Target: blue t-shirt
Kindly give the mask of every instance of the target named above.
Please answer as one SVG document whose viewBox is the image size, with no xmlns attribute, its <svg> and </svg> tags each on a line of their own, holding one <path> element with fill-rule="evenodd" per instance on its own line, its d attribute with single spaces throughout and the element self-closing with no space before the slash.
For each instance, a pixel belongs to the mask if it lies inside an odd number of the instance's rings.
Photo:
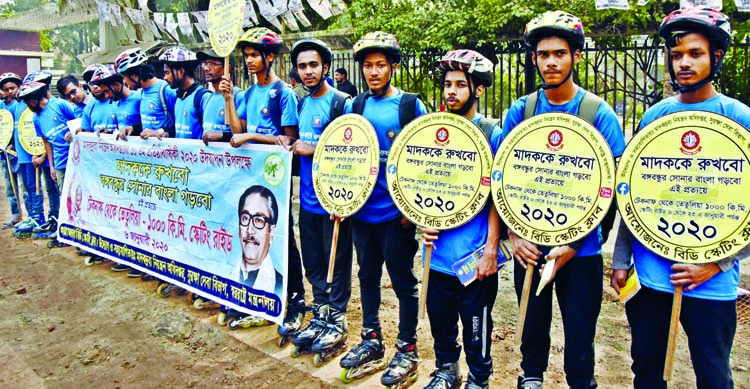
<svg viewBox="0 0 750 389">
<path fill-rule="evenodd" d="M 15 125 L 15 119 L 14 115 L 15 111 L 15 106 L 18 102 L 16 100 L 12 100 L 10 104 L 6 104 L 4 99 L 0 99 L 0 110 L 7 110 L 10 114 L 13 119 Z M 0 150 L 0 155 L 4 154 L 4 151 Z M 0 163 L 2 162 L 1 160 Z"/>
<path fill-rule="evenodd" d="M 380 163 L 377 181 L 370 197 L 361 210 L 356 213 L 354 217 L 365 222 L 375 224 L 391 220 L 399 216 L 400 212 L 393 201 L 387 188 L 386 173 L 386 164 L 389 151 L 396 136 L 402 129 L 399 120 L 399 107 L 403 92 L 399 90 L 395 96 L 379 98 L 368 96 L 363 109 L 363 115 L 373 126 L 378 136 L 380 151 Z M 415 112 L 415 118 L 428 112 L 422 101 L 417 98 L 417 106 Z M 345 106 L 344 113 L 352 113 L 353 107 L 353 98 Z"/>
<path fill-rule="evenodd" d="M 18 127 L 22 113 L 28 108 L 25 103 L 19 100 L 14 106 L 14 111 L 12 111 L 14 118 L 14 144 L 19 164 L 27 164 L 32 162 L 32 156 L 25 150 L 21 144 L 18 134 Z"/>
<path fill-rule="evenodd" d="M 203 115 L 203 127 L 204 131 L 232 132 L 230 126 L 225 123 L 225 101 L 223 95 L 220 93 L 213 93 L 208 99 L 205 111 Z M 244 98 L 244 91 L 237 87 L 234 87 L 234 102 L 236 108 L 241 105 Z"/>
<path fill-rule="evenodd" d="M 198 85 L 191 93 L 183 98 L 177 98 L 175 105 L 175 138 L 182 139 L 201 139 L 203 131 L 202 126 L 199 120 L 194 101 L 196 93 L 204 89 L 202 86 Z M 205 112 L 208 99 L 212 93 L 205 93 L 201 98 L 200 106 L 201 112 Z"/>
<path fill-rule="evenodd" d="M 490 207 L 494 206 L 492 199 L 488 197 L 488 202 L 480 213 L 467 223 L 459 227 L 447 230 L 441 231 L 439 235 L 439 239 L 434 243 L 438 248 L 432 251 L 430 268 L 439 272 L 455 276 L 452 266 L 455 262 L 466 257 L 486 244 L 488 232 L 488 222 Z M 503 133 L 497 125 L 491 133 L 490 144 L 494 155 L 503 139 Z M 472 121 L 478 125 L 482 115 L 476 115 Z"/>
<path fill-rule="evenodd" d="M 640 129 L 644 127 L 655 120 L 665 115 L 676 112 L 690 110 L 706 111 L 721 114 L 736 121 L 746 128 L 750 129 L 750 108 L 742 103 L 729 97 L 719 94 L 719 95 L 703 102 L 688 104 L 679 102 L 677 96 L 663 100 L 646 111 L 640 123 Z M 640 243 L 637 239 L 633 239 L 633 255 L 636 268 L 642 285 L 652 289 L 668 293 L 674 293 L 674 286 L 669 282 L 669 277 L 672 273 L 671 266 L 675 263 L 654 253 Z M 740 277 L 739 258 L 734 263 L 734 267 L 726 272 L 720 272 L 710 279 L 691 291 L 686 290 L 682 291 L 685 296 L 709 300 L 729 301 L 737 299 L 737 289 Z"/>
<path fill-rule="evenodd" d="M 108 133 L 110 133 L 117 129 L 117 121 L 115 109 L 115 105 L 108 99 L 104 101 L 100 101 L 94 98 L 84 109 L 81 125 L 81 129 L 88 131 L 95 131 L 99 130 Z"/>
<path fill-rule="evenodd" d="M 141 104 L 141 91 L 131 91 L 129 96 L 116 102 L 115 112 L 116 111 L 118 129 L 122 130 L 127 127 L 141 124 L 140 108 Z"/>
<path fill-rule="evenodd" d="M 625 148 L 625 142 L 622 128 L 618 118 L 611 108 L 603 100 L 599 107 L 593 124 L 600 132 L 607 142 L 615 158 L 620 157 Z M 552 112 L 564 112 L 576 115 L 586 91 L 580 87 L 578 92 L 572 100 L 562 105 L 551 104 L 547 99 L 545 93 L 540 93 L 535 114 L 540 114 Z M 515 102 L 511 107 L 508 112 L 503 125 L 504 137 L 524 120 L 524 111 L 528 95 L 524 96 Z M 583 245 L 576 256 L 580 257 L 601 254 L 601 247 L 603 243 L 600 226 L 597 230 L 589 234 L 586 238 Z"/>
<path fill-rule="evenodd" d="M 141 119 L 143 130 L 156 130 L 163 129 L 171 125 L 168 112 L 164 109 L 163 105 L 165 102 L 167 110 L 173 113 L 175 111 L 176 91 L 172 88 L 168 86 L 164 80 L 160 80 L 149 88 L 144 88 L 141 93 L 142 98 L 140 108 Z M 163 84 L 165 85 L 164 94 L 166 101 L 162 102 L 160 90 Z"/>
<path fill-rule="evenodd" d="M 69 132 L 67 122 L 76 118 L 76 117 L 70 104 L 58 98 L 52 97 L 41 112 L 33 117 L 37 135 L 47 140 L 52 147 L 54 162 L 54 168 L 58 170 L 65 169 L 67 165 L 69 144 L 65 139 L 65 134 Z"/>
<path fill-rule="evenodd" d="M 271 115 L 272 111 L 269 107 L 272 102 L 271 98 L 277 99 L 277 94 L 281 93 L 279 104 L 281 115 L 281 127 L 298 125 L 298 98 L 291 88 L 284 86 L 280 90 L 271 87 L 276 83 L 274 83 L 264 86 L 257 84 L 245 91 L 245 95 L 237 109 L 238 117 L 247 122 L 247 132 L 260 134 L 277 136 L 283 134 L 282 129 L 274 126 Z"/>
<path fill-rule="evenodd" d="M 331 104 L 336 90 L 330 90 L 329 93 L 317 98 L 310 96 L 302 100 L 302 106 L 299 115 L 299 132 L 300 140 L 305 142 L 313 146 L 316 146 L 325 127 L 331 120 L 330 115 Z M 312 166 L 313 156 L 308 156 L 300 155 L 300 206 L 309 212 L 323 215 L 328 214 L 320 204 L 314 189 L 312 178 Z"/>
<path fill-rule="evenodd" d="M 74 104 L 65 100 L 70 104 L 76 118 L 83 118 L 84 112 L 85 114 L 85 109 L 88 104 L 87 103 L 85 98 L 81 103 L 77 104 Z"/>
</svg>

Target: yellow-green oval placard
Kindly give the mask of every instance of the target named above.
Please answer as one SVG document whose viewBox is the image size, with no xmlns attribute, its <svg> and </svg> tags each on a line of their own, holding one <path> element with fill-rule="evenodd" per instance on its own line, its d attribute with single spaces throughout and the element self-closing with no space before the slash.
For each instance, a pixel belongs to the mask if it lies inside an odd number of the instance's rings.
<svg viewBox="0 0 750 389">
<path fill-rule="evenodd" d="M 14 119 L 12 114 L 8 110 L 0 109 L 0 149 L 5 150 L 8 146 L 13 135 Z"/>
<path fill-rule="evenodd" d="M 373 190 L 378 177 L 380 152 L 378 138 L 374 128 L 370 122 L 360 115 L 354 114 L 348 114 L 339 117 L 330 123 L 319 138 L 313 158 L 312 174 L 315 193 L 323 208 L 331 214 L 335 213 L 343 217 L 351 216 L 363 207 Z"/>
<path fill-rule="evenodd" d="M 499 215 L 517 235 L 533 243 L 549 246 L 563 245 L 580 239 L 597 228 L 607 212 L 614 198 L 615 164 L 609 145 L 599 131 L 586 121 L 572 114 L 556 112 L 537 115 L 519 124 L 503 141 L 494 159 L 492 175 L 492 193 Z"/>
<path fill-rule="evenodd" d="M 685 111 L 664 116 L 656 120 L 637 133 L 625 149 L 617 173 L 617 196 L 620 213 L 629 229 L 640 242 L 652 251 L 670 260 L 686 263 L 706 263 L 720 260 L 738 253 L 750 241 L 750 206 L 747 202 L 747 194 L 750 187 L 750 132 L 732 119 L 715 113 L 700 111 Z"/>
<path fill-rule="evenodd" d="M 480 128 L 464 117 L 452 113 L 438 112 L 420 116 L 405 126 L 392 145 L 388 158 L 386 176 L 390 194 L 400 211 L 410 220 L 417 225 L 441 230 L 455 228 L 468 222 L 482 210 L 489 196 L 492 150 L 487 139 Z"/>
<path fill-rule="evenodd" d="M 211 0 L 208 9 L 207 18 L 210 42 L 213 49 L 219 56 L 224 57 L 228 56 L 233 51 L 238 40 L 242 33 L 243 20 L 245 0 Z"/>
<path fill-rule="evenodd" d="M 46 152 L 42 138 L 37 135 L 33 119 L 33 113 L 28 108 L 21 114 L 18 125 L 18 130 L 19 142 L 26 152 L 34 156 L 42 155 Z"/>
</svg>

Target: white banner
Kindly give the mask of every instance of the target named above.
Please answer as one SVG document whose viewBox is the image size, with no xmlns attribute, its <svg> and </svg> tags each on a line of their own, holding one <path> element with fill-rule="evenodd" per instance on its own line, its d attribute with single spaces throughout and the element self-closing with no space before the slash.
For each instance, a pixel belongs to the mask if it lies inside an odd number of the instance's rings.
<svg viewBox="0 0 750 389">
<path fill-rule="evenodd" d="M 750 12 L 750 0 L 734 0 L 735 4 L 738 10 L 738 11 L 745 12 Z"/>
<path fill-rule="evenodd" d="M 243 24 L 243 28 L 249 28 L 254 26 L 258 24 L 258 18 L 253 5 L 252 1 L 248 0 L 245 5 L 245 21 Z"/>
<path fill-rule="evenodd" d="M 208 146 L 199 141 L 176 139 L 156 141 L 132 137 L 125 143 L 107 135 L 80 134 L 71 143 L 60 212 L 58 239 L 132 267 L 241 311 L 261 316 L 276 323 L 282 322 L 286 294 L 288 250 L 289 213 L 291 174 L 291 154 L 280 146 L 250 145 L 235 149 L 224 143 L 213 143 Z"/>
<path fill-rule="evenodd" d="M 313 10 L 314 10 L 324 19 L 329 19 L 332 15 L 330 2 L 327 0 L 308 0 L 308 3 Z"/>
<path fill-rule="evenodd" d="M 181 33 L 187 37 L 191 41 L 195 39 L 193 35 L 192 26 L 189 13 L 181 13 L 176 13 L 177 19 L 177 23 L 179 27 Z"/>
<path fill-rule="evenodd" d="M 198 11 L 193 13 L 194 18 L 195 16 L 196 22 L 194 25 L 196 29 L 201 37 L 202 41 L 207 42 L 205 41 L 209 41 L 208 32 L 207 11 Z"/>
<path fill-rule="evenodd" d="M 703 7 L 712 8 L 718 10 L 722 10 L 722 0 L 680 0 L 680 7 L 683 8 L 692 6 L 693 7 Z"/>
</svg>

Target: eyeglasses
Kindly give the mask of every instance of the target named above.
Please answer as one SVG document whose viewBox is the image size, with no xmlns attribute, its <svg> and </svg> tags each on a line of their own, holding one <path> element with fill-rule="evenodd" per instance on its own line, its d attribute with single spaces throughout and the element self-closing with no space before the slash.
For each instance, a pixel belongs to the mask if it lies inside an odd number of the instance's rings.
<svg viewBox="0 0 750 389">
<path fill-rule="evenodd" d="M 73 88 L 66 94 L 63 96 L 69 99 L 72 99 L 73 96 L 77 95 L 79 91 L 78 88 Z"/>
<path fill-rule="evenodd" d="M 206 61 L 202 63 L 205 67 L 209 67 L 213 68 L 220 67 L 224 65 L 223 63 L 217 62 Z"/>
<path fill-rule="evenodd" d="M 262 215 L 252 215 L 243 212 L 240 216 L 240 227 L 248 227 L 252 221 L 253 227 L 258 230 L 261 230 L 266 227 L 266 225 L 272 222 L 272 218 Z"/>
</svg>

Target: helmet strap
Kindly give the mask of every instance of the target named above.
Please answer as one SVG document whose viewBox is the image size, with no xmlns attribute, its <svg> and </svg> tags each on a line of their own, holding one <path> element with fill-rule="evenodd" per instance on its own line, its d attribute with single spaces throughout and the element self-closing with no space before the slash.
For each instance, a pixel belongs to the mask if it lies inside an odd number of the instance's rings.
<svg viewBox="0 0 750 389">
<path fill-rule="evenodd" d="M 322 87 L 323 83 L 327 82 L 326 80 L 330 72 L 330 63 L 329 65 L 329 69 L 325 73 L 321 72 L 321 76 L 318 82 L 313 88 L 309 88 L 303 84 L 303 89 L 307 91 L 310 96 L 314 96 L 320 89 Z"/>
</svg>

